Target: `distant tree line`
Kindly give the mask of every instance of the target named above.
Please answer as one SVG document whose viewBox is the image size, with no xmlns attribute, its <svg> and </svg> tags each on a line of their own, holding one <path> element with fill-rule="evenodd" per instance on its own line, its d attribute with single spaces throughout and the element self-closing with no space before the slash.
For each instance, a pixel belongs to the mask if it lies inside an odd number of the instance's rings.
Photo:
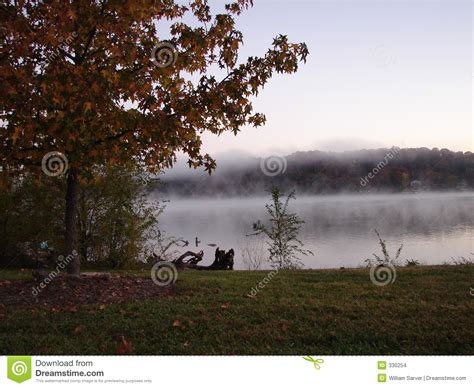
<svg viewBox="0 0 474 388">
<path fill-rule="evenodd" d="M 163 177 L 164 184 L 157 189 L 169 195 L 190 196 L 190 197 L 219 195 L 224 196 L 239 196 L 260 195 L 274 185 L 278 185 L 283 191 L 295 189 L 299 194 L 316 194 L 346 192 L 375 192 L 379 191 L 398 192 L 409 190 L 469 190 L 474 188 L 474 154 L 470 152 L 454 152 L 447 149 L 410 148 L 406 149 L 380 149 L 343 152 L 339 153 L 316 151 L 294 153 L 286 157 L 286 169 L 282 173 L 275 176 L 268 176 L 262 172 L 259 159 L 243 161 L 224 171 L 217 169 L 217 173 L 211 176 L 181 177 Z M 387 159 L 387 154 L 394 156 Z"/>
</svg>

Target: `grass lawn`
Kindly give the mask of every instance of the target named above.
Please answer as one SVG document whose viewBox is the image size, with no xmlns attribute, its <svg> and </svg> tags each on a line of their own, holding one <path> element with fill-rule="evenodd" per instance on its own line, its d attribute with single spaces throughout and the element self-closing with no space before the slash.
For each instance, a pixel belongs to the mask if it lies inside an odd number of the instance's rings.
<svg viewBox="0 0 474 388">
<path fill-rule="evenodd" d="M 176 292 L 153 299 L 120 304 L 78 306 L 77 311 L 55 312 L 6 306 L 0 320 L 0 349 L 2 354 L 117 354 L 124 336 L 127 345 L 125 353 L 159 355 L 175 354 L 212 355 L 269 354 L 356 355 L 379 354 L 474 354 L 474 296 L 470 296 L 470 288 L 474 286 L 474 266 L 437 266 L 431 267 L 398 268 L 395 284 L 379 288 L 371 283 L 367 269 L 281 271 L 253 298 L 246 296 L 268 273 L 264 271 L 188 271 L 180 272 Z M 0 272 L 0 278 L 13 279 L 23 275 L 19 273 Z M 128 272 L 128 276 L 147 276 L 148 273 Z"/>
</svg>

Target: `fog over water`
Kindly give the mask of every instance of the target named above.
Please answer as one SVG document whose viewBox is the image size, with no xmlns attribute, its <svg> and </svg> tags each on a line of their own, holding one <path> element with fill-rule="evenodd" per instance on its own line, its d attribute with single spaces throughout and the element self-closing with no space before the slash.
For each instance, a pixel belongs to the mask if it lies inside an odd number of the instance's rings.
<svg viewBox="0 0 474 388">
<path fill-rule="evenodd" d="M 400 258 L 403 264 L 406 259 L 415 259 L 424 264 L 440 264 L 462 256 L 474 258 L 474 192 L 457 192 L 453 193 L 425 193 L 354 195 L 301 196 L 292 202 L 291 209 L 299 214 L 305 221 L 300 236 L 306 247 L 314 252 L 314 256 L 301 257 L 305 268 L 322 268 L 355 267 L 363 265 L 363 261 L 374 253 L 380 254 L 380 248 L 374 231 L 375 227 L 387 242 L 389 252 L 395 253 L 400 244 L 405 244 Z M 222 249 L 235 248 L 235 269 L 245 269 L 242 259 L 242 249 L 253 238 L 244 236 L 252 233 L 252 224 L 258 220 L 267 223 L 265 205 L 269 200 L 268 196 L 251 198 L 215 199 L 171 199 L 160 219 L 160 227 L 166 234 L 187 239 L 191 244 L 182 250 L 205 251 L 203 265 L 213 262 L 215 247 L 206 244 L 215 244 Z M 197 248 L 195 244 L 196 236 L 201 242 Z"/>
</svg>

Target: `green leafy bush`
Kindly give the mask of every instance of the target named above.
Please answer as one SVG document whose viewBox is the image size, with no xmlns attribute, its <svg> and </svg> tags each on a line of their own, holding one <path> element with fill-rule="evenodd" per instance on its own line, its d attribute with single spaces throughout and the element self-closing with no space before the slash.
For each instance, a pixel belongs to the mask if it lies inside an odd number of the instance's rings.
<svg viewBox="0 0 474 388">
<path fill-rule="evenodd" d="M 286 268 L 288 269 L 300 267 L 302 264 L 298 256 L 300 254 L 305 255 L 314 254 L 309 250 L 303 249 L 304 244 L 298 238 L 301 226 L 304 222 L 297 214 L 289 211 L 288 207 L 290 200 L 296 198 L 294 190 L 289 194 L 284 202 L 281 199 L 282 194 L 277 186 L 273 186 L 271 190 L 272 203 L 265 206 L 270 217 L 270 226 L 266 226 L 258 222 L 254 224 L 255 235 L 264 234 L 268 239 L 269 260 L 273 267 L 280 269 Z"/>
<path fill-rule="evenodd" d="M 81 259 L 86 266 L 104 268 L 122 268 L 141 260 L 145 261 L 151 250 L 149 242 L 157 230 L 157 218 L 164 207 L 147 199 L 147 190 L 152 178 L 136 165 L 122 166 L 96 167 L 93 177 L 87 181 L 82 181 L 80 187 L 78 214 L 78 245 Z M 64 235 L 65 179 L 30 175 L 15 174 L 15 178 L 4 179 L 0 192 L 0 260 L 2 267 L 11 267 L 34 266 L 40 253 L 39 245 L 46 241 L 50 249 L 59 254 L 64 251 Z"/>
</svg>

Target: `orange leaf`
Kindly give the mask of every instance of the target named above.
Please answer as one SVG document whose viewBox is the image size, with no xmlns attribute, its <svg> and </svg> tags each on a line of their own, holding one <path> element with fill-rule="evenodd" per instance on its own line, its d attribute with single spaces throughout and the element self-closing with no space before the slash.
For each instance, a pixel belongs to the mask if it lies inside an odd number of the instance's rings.
<svg viewBox="0 0 474 388">
<path fill-rule="evenodd" d="M 15 127 L 15 128 L 14 132 L 12 136 L 13 144 L 15 144 L 21 132 L 21 128 L 19 127 Z"/>
<path fill-rule="evenodd" d="M 117 347 L 116 349 L 116 353 L 121 355 L 126 354 L 131 354 L 133 351 L 133 346 L 131 342 L 126 340 L 127 339 L 123 336 L 120 336 L 121 342 Z"/>
<path fill-rule="evenodd" d="M 84 331 L 84 327 L 83 325 L 79 325 L 75 327 L 74 332 L 76 334 L 82 333 Z"/>
</svg>

